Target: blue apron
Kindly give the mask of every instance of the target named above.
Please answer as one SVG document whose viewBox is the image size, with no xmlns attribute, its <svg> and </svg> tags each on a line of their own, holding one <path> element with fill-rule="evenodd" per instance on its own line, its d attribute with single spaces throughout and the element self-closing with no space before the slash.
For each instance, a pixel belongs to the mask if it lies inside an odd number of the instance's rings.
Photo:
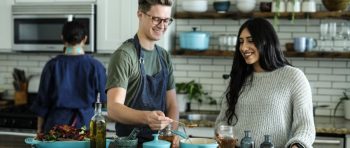
<svg viewBox="0 0 350 148">
<path fill-rule="evenodd" d="M 160 54 L 156 44 L 156 50 L 158 54 L 160 60 L 161 66 L 161 70 L 153 76 L 147 75 L 145 71 L 143 61 L 144 63 L 144 54 L 141 48 L 137 35 L 132 39 L 127 40 L 133 42 L 138 54 L 140 70 L 141 72 L 141 81 L 138 91 L 132 101 L 128 106 L 129 107 L 138 110 L 151 111 L 158 110 L 163 111 L 166 115 L 166 95 L 168 80 L 168 69 L 166 63 L 164 59 Z M 152 131 L 148 125 L 128 125 L 116 122 L 115 127 L 117 136 L 128 136 L 134 128 L 140 129 L 140 133 L 137 136 L 139 144 L 144 142 L 153 140 L 152 134 L 159 132 L 157 131 Z"/>
</svg>

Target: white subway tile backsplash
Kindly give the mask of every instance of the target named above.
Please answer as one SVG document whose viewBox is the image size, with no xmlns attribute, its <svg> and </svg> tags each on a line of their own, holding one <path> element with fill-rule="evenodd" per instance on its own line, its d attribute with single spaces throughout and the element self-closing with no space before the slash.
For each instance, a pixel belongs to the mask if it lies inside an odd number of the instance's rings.
<svg viewBox="0 0 350 148">
<path fill-rule="evenodd" d="M 221 25 L 234 26 L 235 24 L 235 26 L 239 25 L 239 22 L 237 21 L 222 19 L 217 19 L 216 21 L 215 19 L 213 23 L 216 25 Z"/>
<path fill-rule="evenodd" d="M 173 71 L 174 77 L 187 77 L 187 72 L 185 71 Z"/>
<path fill-rule="evenodd" d="M 212 78 L 212 74 L 213 76 L 212 72 L 204 72 L 200 71 L 202 72 L 197 71 L 199 72 L 189 71 L 188 73 L 188 77 L 192 77 L 205 78 Z"/>
<path fill-rule="evenodd" d="M 18 66 L 24 66 L 33 67 L 37 67 L 39 64 L 39 62 L 33 61 L 19 61 L 18 64 Z"/>
<path fill-rule="evenodd" d="M 211 65 L 201 65 L 200 68 L 201 71 L 216 71 L 216 72 L 220 71 L 224 72 L 225 70 L 225 66 Z"/>
<path fill-rule="evenodd" d="M 333 82 L 332 87 L 333 88 L 345 89 L 349 89 L 350 87 L 350 82 Z"/>
<path fill-rule="evenodd" d="M 312 85 L 312 87 L 315 88 L 315 87 L 318 88 L 332 88 L 332 82 L 317 81 L 315 83 L 313 80 Z"/>
<path fill-rule="evenodd" d="M 201 31 L 208 31 L 213 32 L 216 31 L 214 32 L 218 31 L 225 32 L 226 30 L 226 29 L 225 25 L 204 25 L 201 27 Z"/>
<path fill-rule="evenodd" d="M 290 58 L 291 63 L 293 66 L 300 67 L 317 67 L 318 65 L 318 61 L 312 61 L 304 62 L 306 61 L 299 58 Z"/>
<path fill-rule="evenodd" d="M 345 68 L 346 66 L 346 62 L 342 61 L 320 61 L 319 63 L 319 67 L 332 67 L 332 68 L 336 67 L 340 67 Z"/>
<path fill-rule="evenodd" d="M 24 55 L 10 55 L 12 56 L 8 56 L 8 60 L 28 60 L 28 56 Z"/>
<path fill-rule="evenodd" d="M 346 80 L 346 76 L 344 75 L 320 75 L 319 78 L 319 80 L 324 81 L 345 81 Z"/>
<path fill-rule="evenodd" d="M 303 26 L 297 26 L 285 25 L 281 26 L 283 25 L 279 26 L 279 31 L 277 32 L 290 32 L 294 33 L 299 32 L 304 32 L 305 34 L 306 28 Z M 296 37 L 295 35 L 294 37 Z"/>
<path fill-rule="evenodd" d="M 213 64 L 212 59 L 197 58 L 189 58 L 188 60 L 188 64 L 202 64 L 200 65 L 207 64 L 212 64 L 212 62 Z"/>
<path fill-rule="evenodd" d="M 203 84 L 213 84 L 211 85 L 219 84 L 223 84 L 223 79 L 219 79 L 207 78 L 200 78 L 200 81 L 199 82 Z"/>
<path fill-rule="evenodd" d="M 0 55 L 0 60 L 6 60 L 7 59 L 7 55 Z"/>
<path fill-rule="evenodd" d="M 331 74 L 332 73 L 332 69 L 330 68 L 314 68 L 306 67 L 304 72 L 310 74 L 317 74 L 315 73 L 320 74 Z"/>
<path fill-rule="evenodd" d="M 332 88 L 319 88 L 317 93 L 321 95 L 338 95 L 342 94 L 342 91 L 344 90 Z"/>
<path fill-rule="evenodd" d="M 0 66 L 16 66 L 17 65 L 17 61 L 1 60 L 0 61 Z"/>
<path fill-rule="evenodd" d="M 305 74 L 307 78 L 310 82 L 313 81 L 317 81 L 318 79 L 318 74 Z"/>
<path fill-rule="evenodd" d="M 313 99 L 312 97 L 313 102 L 326 102 L 331 100 L 331 96 L 327 95 L 313 95 Z"/>
<path fill-rule="evenodd" d="M 346 68 L 334 68 L 333 70 L 333 74 L 339 74 L 350 75 L 350 69 L 348 68 L 344 69 Z"/>
<path fill-rule="evenodd" d="M 193 71 L 197 71 L 201 68 L 200 67 L 199 65 L 188 65 L 190 64 L 186 65 L 178 64 L 179 65 L 175 65 L 175 69 L 178 70 L 186 70 Z"/>
<path fill-rule="evenodd" d="M 209 19 L 197 19 L 193 20 L 190 20 L 189 23 L 191 25 L 209 25 L 214 23 L 214 21 Z"/>
</svg>

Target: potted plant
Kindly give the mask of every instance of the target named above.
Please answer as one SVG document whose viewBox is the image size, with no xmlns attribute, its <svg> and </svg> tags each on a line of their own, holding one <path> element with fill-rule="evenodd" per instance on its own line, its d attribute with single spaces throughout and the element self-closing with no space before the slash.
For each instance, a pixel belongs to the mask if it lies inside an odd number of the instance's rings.
<svg viewBox="0 0 350 148">
<path fill-rule="evenodd" d="M 195 100 L 196 101 L 200 104 L 204 101 L 202 100 L 205 99 L 209 100 L 209 104 L 216 104 L 216 100 L 203 91 L 202 85 L 199 83 L 197 83 L 193 80 L 189 82 L 176 83 L 177 101 L 178 99 L 179 108 L 180 112 L 184 111 L 184 109 L 183 105 L 185 104 L 187 107 L 186 111 L 190 111 L 190 106 L 191 102 Z"/>
<path fill-rule="evenodd" d="M 348 91 L 349 93 L 350 89 L 346 89 L 343 93 L 343 95 L 340 99 L 339 97 L 339 101 L 336 106 L 334 110 L 334 117 L 336 114 L 336 112 L 339 106 L 343 101 L 344 103 L 344 116 L 346 119 L 350 119 L 350 99 L 347 93 Z"/>
</svg>

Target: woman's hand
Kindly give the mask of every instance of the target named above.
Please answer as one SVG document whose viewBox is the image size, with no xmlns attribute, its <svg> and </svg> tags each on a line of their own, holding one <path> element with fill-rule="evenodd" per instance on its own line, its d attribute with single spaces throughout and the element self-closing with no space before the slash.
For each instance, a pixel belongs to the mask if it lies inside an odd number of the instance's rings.
<svg viewBox="0 0 350 148">
<path fill-rule="evenodd" d="M 179 148 L 179 139 L 180 141 L 179 136 L 175 135 L 174 135 L 174 138 L 172 142 L 172 148 Z"/>
</svg>

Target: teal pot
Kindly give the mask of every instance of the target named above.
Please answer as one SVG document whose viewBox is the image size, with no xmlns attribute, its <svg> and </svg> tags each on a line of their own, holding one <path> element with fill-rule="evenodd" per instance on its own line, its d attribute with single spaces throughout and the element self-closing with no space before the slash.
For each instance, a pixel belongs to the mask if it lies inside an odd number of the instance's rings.
<svg viewBox="0 0 350 148">
<path fill-rule="evenodd" d="M 207 50 L 209 45 L 210 35 L 211 34 L 207 32 L 197 31 L 196 32 L 196 28 L 193 28 L 193 31 L 185 32 L 181 32 L 180 35 L 180 47 L 181 49 L 194 50 L 200 51 Z"/>
<path fill-rule="evenodd" d="M 89 140 L 83 141 L 40 141 L 36 140 L 33 138 L 26 138 L 25 141 L 26 144 L 29 144 L 33 146 L 31 147 L 40 148 L 90 148 L 90 142 Z M 110 139 L 106 139 L 106 147 L 108 147 L 111 141 Z"/>
<path fill-rule="evenodd" d="M 180 140 L 180 148 L 217 148 L 218 146 L 217 142 L 216 141 L 216 140 L 209 138 L 191 138 L 187 139 L 184 139 Z"/>
<path fill-rule="evenodd" d="M 171 144 L 170 142 L 163 140 L 159 140 L 158 138 L 159 134 L 153 134 L 154 140 L 152 141 L 147 142 L 143 143 L 143 148 L 170 148 Z"/>
</svg>

